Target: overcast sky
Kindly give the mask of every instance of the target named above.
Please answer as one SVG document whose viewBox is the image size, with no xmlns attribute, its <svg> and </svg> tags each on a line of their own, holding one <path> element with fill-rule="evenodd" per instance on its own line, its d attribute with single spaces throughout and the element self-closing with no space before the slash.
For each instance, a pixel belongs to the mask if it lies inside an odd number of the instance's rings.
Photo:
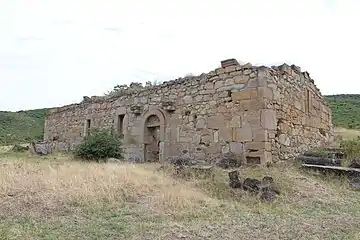
<svg viewBox="0 0 360 240">
<path fill-rule="evenodd" d="M 209 71 L 219 66 L 221 60 L 232 58 L 255 64 L 268 65 L 287 63 L 301 66 L 303 71 L 308 71 L 323 94 L 352 93 L 360 93 L 359 61 L 360 51 L 360 0 L 223 0 L 219 1 L 199 0 L 164 1 L 156 0 L 133 0 L 129 1 L 111 0 L 0 0 L 0 110 L 14 110 L 61 106 L 81 101 L 83 96 L 101 95 L 117 84 L 158 80 L 169 80 L 191 73 L 196 74 Z"/>
</svg>

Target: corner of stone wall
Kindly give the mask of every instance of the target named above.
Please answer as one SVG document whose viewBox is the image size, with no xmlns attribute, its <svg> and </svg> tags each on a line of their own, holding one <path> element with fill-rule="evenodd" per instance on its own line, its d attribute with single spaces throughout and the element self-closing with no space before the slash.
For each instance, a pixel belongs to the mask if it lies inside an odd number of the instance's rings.
<svg viewBox="0 0 360 240">
<path fill-rule="evenodd" d="M 300 67 L 284 64 L 280 66 L 275 66 L 269 69 L 270 75 L 268 79 L 268 88 L 273 92 L 266 95 L 267 107 L 276 110 L 276 128 L 269 131 L 269 136 L 272 146 L 272 157 L 273 161 L 284 160 L 290 159 L 302 152 L 312 148 L 317 147 L 330 141 L 332 137 L 331 110 L 326 106 L 325 101 L 321 95 L 320 91 L 316 86 L 313 79 L 310 78 L 309 73 L 301 71 Z"/>
<path fill-rule="evenodd" d="M 232 92 L 231 96 L 232 100 L 238 104 L 239 117 L 241 120 L 241 126 L 233 126 L 233 142 L 229 143 L 229 151 L 241 155 L 245 164 L 252 165 L 257 164 L 264 165 L 269 162 L 272 162 L 271 143 L 269 139 L 269 132 L 276 129 L 276 113 L 275 109 L 268 105 L 273 98 L 273 94 L 272 89 L 269 88 L 267 82 L 269 77 L 271 77 L 269 69 L 266 66 L 254 67 L 250 64 L 246 64 L 246 66 L 241 66 L 238 68 L 243 69 L 241 75 L 236 74 L 234 78 L 234 83 L 238 84 L 241 83 L 245 86 L 238 91 Z M 238 122 L 234 118 L 231 122 Z M 225 66 L 231 70 L 229 65 Z M 232 70 L 236 71 L 237 67 Z"/>
</svg>

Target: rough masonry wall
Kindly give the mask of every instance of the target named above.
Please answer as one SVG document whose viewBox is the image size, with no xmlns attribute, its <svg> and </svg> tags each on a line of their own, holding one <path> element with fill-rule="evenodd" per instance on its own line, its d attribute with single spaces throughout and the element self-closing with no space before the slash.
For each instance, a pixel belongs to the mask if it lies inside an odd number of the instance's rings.
<svg viewBox="0 0 360 240">
<path fill-rule="evenodd" d="M 125 137 L 124 141 L 125 157 L 131 159 L 144 159 L 144 145 L 148 141 L 144 133 L 145 125 L 148 117 L 155 115 L 162 121 L 163 126 L 160 130 L 160 159 L 164 160 L 181 155 L 186 150 L 193 160 L 211 162 L 219 159 L 222 154 L 233 152 L 241 160 L 265 162 L 271 160 L 271 146 L 265 141 L 267 120 L 276 117 L 263 111 L 266 94 L 265 87 L 266 79 L 260 75 L 267 69 L 263 67 L 253 67 L 249 64 L 241 66 L 232 63 L 197 77 L 189 77 L 175 80 L 156 86 L 120 91 L 117 96 L 95 97 L 87 98 L 81 103 L 63 107 L 53 110 L 47 117 L 45 125 L 45 140 L 53 141 L 58 149 L 73 149 L 84 137 L 87 119 L 91 120 L 91 127 L 112 127 L 117 128 L 119 114 L 125 114 L 123 126 Z"/>
<path fill-rule="evenodd" d="M 268 73 L 268 88 L 271 89 L 272 94 L 268 102 L 268 107 L 276 110 L 276 117 L 277 121 L 275 130 L 269 132 L 268 138 L 271 142 L 273 159 L 287 160 L 297 154 L 313 148 L 319 147 L 333 141 L 333 129 L 330 109 L 326 104 L 320 92 L 307 72 L 301 72 L 300 68 L 293 65 L 292 66 L 284 65 L 270 69 Z"/>
<path fill-rule="evenodd" d="M 263 66 L 254 67 L 250 64 L 240 65 L 233 59 L 222 62 L 222 67 L 196 77 L 181 78 L 156 86 L 142 87 L 138 85 L 118 91 L 115 95 L 99 97 L 84 98 L 83 102 L 55 109 L 47 116 L 45 123 L 45 140 L 52 141 L 59 150 L 72 149 L 81 142 L 86 132 L 89 119 L 92 127 L 112 127 L 118 130 L 120 121 L 124 140 L 125 159 L 148 161 L 148 152 L 158 148 L 159 160 L 163 161 L 185 154 L 196 161 L 213 162 L 219 160 L 225 154 L 230 152 L 236 155 L 239 161 L 250 163 L 264 163 L 288 158 L 298 153 L 331 141 L 333 135 L 330 110 L 325 104 L 320 93 L 306 72 L 301 73 L 298 67 L 283 65 L 279 67 L 268 68 Z M 156 145 L 151 144 L 153 137 L 158 141 Z M 118 118 L 122 114 L 122 121 Z"/>
</svg>

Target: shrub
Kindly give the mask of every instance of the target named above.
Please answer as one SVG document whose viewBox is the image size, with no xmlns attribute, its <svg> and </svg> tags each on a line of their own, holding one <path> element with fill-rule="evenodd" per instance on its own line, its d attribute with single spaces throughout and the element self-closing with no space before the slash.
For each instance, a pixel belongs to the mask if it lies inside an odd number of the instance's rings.
<svg viewBox="0 0 360 240">
<path fill-rule="evenodd" d="M 360 138 L 358 137 L 357 139 L 347 140 L 343 140 L 340 145 L 344 150 L 345 154 L 349 160 L 350 159 L 356 157 L 360 157 Z"/>
<path fill-rule="evenodd" d="M 29 150 L 29 146 L 25 146 L 25 147 L 18 144 L 16 144 L 12 147 L 12 151 L 15 152 L 24 152 Z"/>
<path fill-rule="evenodd" d="M 120 136 L 117 133 L 110 129 L 91 129 L 90 135 L 86 136 L 81 144 L 77 146 L 74 152 L 75 156 L 85 160 L 92 161 L 97 161 L 104 160 L 108 158 L 122 158 L 122 152 L 120 147 L 122 143 Z"/>
</svg>

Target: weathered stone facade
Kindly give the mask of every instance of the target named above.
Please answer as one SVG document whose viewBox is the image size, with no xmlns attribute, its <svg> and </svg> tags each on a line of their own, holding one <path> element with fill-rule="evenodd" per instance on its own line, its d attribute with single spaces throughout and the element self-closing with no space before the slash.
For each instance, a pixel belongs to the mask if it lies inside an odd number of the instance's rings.
<svg viewBox="0 0 360 240">
<path fill-rule="evenodd" d="M 92 127 L 112 127 L 124 135 L 125 158 L 140 161 L 164 161 L 185 153 L 196 161 L 213 162 L 220 158 L 222 154 L 232 152 L 242 161 L 248 163 L 266 163 L 288 158 L 308 149 L 333 141 L 333 132 L 330 109 L 326 105 L 319 91 L 307 72 L 301 72 L 299 67 L 284 65 L 277 67 L 255 67 L 250 64 L 241 65 L 234 59 L 221 61 L 222 67 L 201 76 L 183 78 L 167 82 L 160 85 L 143 87 L 136 85 L 128 89 L 119 90 L 116 95 L 86 98 L 80 103 L 54 109 L 48 115 L 45 122 L 45 140 L 53 141 L 55 147 L 61 150 L 71 149 L 82 140 Z"/>
</svg>

